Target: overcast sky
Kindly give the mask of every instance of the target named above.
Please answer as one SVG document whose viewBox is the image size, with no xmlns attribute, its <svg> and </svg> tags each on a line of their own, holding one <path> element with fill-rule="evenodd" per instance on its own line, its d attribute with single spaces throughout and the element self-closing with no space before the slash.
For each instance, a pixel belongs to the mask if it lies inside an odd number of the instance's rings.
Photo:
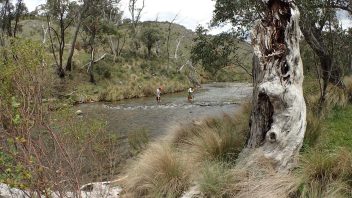
<svg viewBox="0 0 352 198">
<path fill-rule="evenodd" d="M 177 13 L 178 15 L 175 22 L 183 25 L 189 29 L 195 30 L 198 24 L 203 24 L 201 25 L 207 26 L 211 19 L 215 3 L 215 1 L 209 0 L 145 0 L 145 7 L 142 13 L 142 21 L 149 20 L 155 20 L 157 17 L 159 21 L 171 21 Z M 46 2 L 46 0 L 23 0 L 26 4 L 30 11 L 34 10 L 37 5 L 42 4 Z M 128 11 L 128 4 L 129 0 L 121 0 L 121 7 L 124 11 L 124 18 L 130 18 L 130 15 Z M 220 30 L 214 30 L 214 32 L 218 32 Z"/>
<path fill-rule="evenodd" d="M 198 24 L 205 26 L 207 26 L 210 21 L 212 17 L 215 3 L 215 1 L 209 0 L 145 0 L 145 7 L 142 13 L 142 21 L 149 20 L 154 20 L 158 17 L 158 21 L 171 21 L 177 13 L 178 16 L 175 22 L 183 25 L 189 29 L 195 30 Z M 46 0 L 23 0 L 26 4 L 30 11 L 34 10 L 36 6 L 42 4 L 46 2 Z M 121 0 L 121 6 L 124 11 L 124 18 L 130 18 L 128 10 L 128 4 L 129 0 Z M 352 27 L 352 23 L 350 19 L 342 15 L 340 19 L 344 28 Z M 211 32 L 214 33 L 218 33 L 221 29 L 216 29 Z M 226 27 L 222 29 L 227 29 Z"/>
</svg>

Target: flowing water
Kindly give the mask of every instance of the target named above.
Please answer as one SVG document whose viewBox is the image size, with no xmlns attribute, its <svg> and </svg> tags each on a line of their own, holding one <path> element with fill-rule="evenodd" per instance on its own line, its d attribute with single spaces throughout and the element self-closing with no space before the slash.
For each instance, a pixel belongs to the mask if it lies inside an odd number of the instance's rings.
<svg viewBox="0 0 352 198">
<path fill-rule="evenodd" d="M 175 94 L 162 95 L 160 104 L 157 104 L 155 97 L 126 100 L 114 103 L 99 103 L 83 104 L 77 107 L 83 112 L 83 116 L 100 119 L 107 122 L 108 130 L 118 134 L 123 139 L 130 133 L 139 130 L 146 130 L 150 138 L 156 138 L 169 132 L 168 128 L 194 121 L 201 120 L 202 118 L 220 116 L 225 113 L 230 115 L 236 112 L 239 108 L 240 104 L 248 100 L 252 92 L 252 88 L 250 84 L 238 83 L 213 83 L 203 85 L 201 89 L 195 90 L 193 103 L 187 102 L 187 91 Z"/>
</svg>

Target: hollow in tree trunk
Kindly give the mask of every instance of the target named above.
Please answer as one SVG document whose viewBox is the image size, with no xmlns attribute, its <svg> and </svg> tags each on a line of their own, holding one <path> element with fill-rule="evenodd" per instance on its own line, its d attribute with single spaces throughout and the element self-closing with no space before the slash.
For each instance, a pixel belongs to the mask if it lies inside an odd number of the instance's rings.
<svg viewBox="0 0 352 198">
<path fill-rule="evenodd" d="M 267 7 L 265 18 L 257 22 L 252 31 L 252 44 L 254 48 L 253 71 L 253 80 L 254 84 L 253 99 L 253 108 L 251 116 L 250 133 L 247 145 L 248 149 L 258 150 L 262 152 L 266 158 L 273 160 L 278 171 L 287 171 L 294 165 L 295 159 L 302 145 L 303 140 L 306 127 L 306 107 L 303 95 L 302 87 L 303 79 L 303 66 L 300 54 L 299 42 L 300 38 L 299 17 L 299 12 L 295 4 L 290 0 L 263 0 Z"/>
</svg>

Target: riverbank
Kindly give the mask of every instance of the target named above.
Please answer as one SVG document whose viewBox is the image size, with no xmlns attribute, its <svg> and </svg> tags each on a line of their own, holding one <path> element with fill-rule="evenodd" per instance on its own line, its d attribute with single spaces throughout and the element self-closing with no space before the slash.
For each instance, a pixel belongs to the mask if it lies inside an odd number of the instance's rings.
<svg viewBox="0 0 352 198">
<path fill-rule="evenodd" d="M 111 102 L 137 98 L 155 96 L 157 87 L 163 88 L 162 93 L 167 94 L 180 92 L 185 90 L 191 86 L 190 81 L 181 75 L 178 75 L 174 78 L 170 78 L 166 76 L 155 76 L 153 77 L 139 76 L 131 74 L 128 79 L 116 80 L 111 80 L 101 79 L 94 84 L 79 79 L 84 76 L 77 74 L 73 79 L 69 79 L 58 87 L 57 96 L 67 99 L 74 104 L 78 104 L 94 102 Z"/>
</svg>

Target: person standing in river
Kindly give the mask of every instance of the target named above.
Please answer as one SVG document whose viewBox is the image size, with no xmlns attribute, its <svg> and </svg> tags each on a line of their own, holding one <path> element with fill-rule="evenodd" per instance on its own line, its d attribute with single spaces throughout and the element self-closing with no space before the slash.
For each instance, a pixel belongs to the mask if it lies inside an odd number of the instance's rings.
<svg viewBox="0 0 352 198">
<path fill-rule="evenodd" d="M 161 87 L 157 88 L 156 93 L 156 97 L 157 103 L 160 103 L 161 99 L 160 95 L 161 97 L 161 88 L 159 88 Z"/>
<path fill-rule="evenodd" d="M 191 86 L 188 90 L 188 101 L 192 103 L 193 101 L 193 96 L 194 88 L 192 87 Z"/>
</svg>

